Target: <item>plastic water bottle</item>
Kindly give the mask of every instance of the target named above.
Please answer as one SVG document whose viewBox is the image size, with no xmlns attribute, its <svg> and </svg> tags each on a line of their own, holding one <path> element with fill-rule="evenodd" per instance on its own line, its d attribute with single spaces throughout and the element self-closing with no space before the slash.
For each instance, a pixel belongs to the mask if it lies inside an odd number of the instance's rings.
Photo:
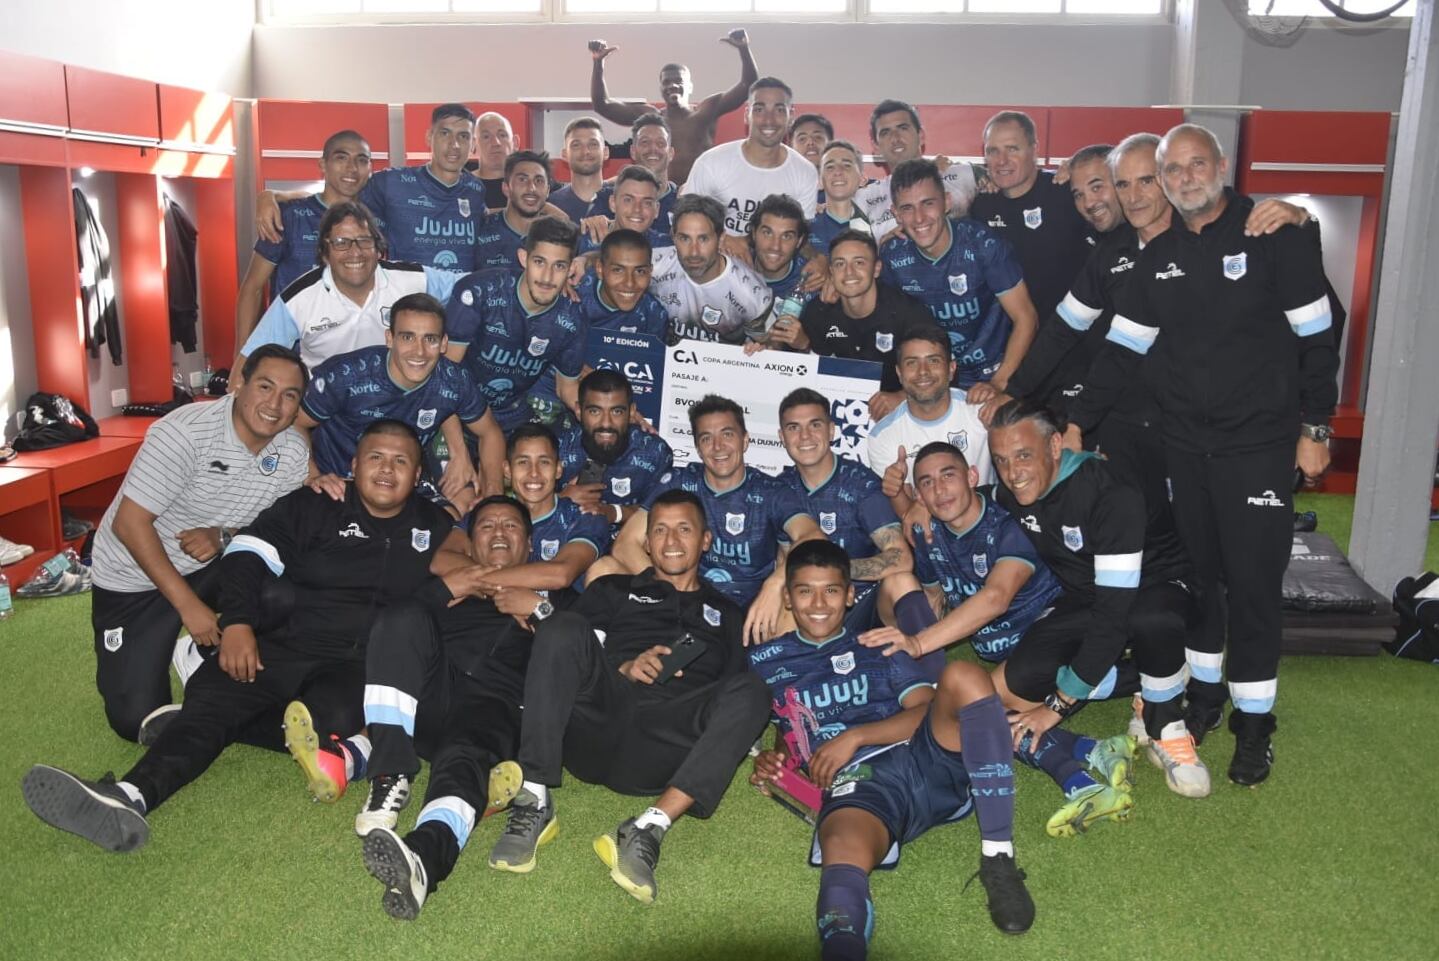
<svg viewBox="0 0 1439 961">
<path fill-rule="evenodd" d="M 178 363 L 172 363 L 172 385 L 182 391 L 186 389 L 184 379 Z"/>
<path fill-rule="evenodd" d="M 207 352 L 204 356 L 203 376 L 207 386 L 214 374 L 211 356 Z"/>
<path fill-rule="evenodd" d="M 9 582 L 2 569 L 0 570 L 0 620 L 10 619 L 14 614 Z"/>
</svg>

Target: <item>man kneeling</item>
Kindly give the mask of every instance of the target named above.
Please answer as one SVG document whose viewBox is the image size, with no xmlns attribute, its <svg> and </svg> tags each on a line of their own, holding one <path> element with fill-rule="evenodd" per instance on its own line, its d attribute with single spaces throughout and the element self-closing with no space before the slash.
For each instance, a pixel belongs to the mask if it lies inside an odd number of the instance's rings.
<svg viewBox="0 0 1439 961">
<path fill-rule="evenodd" d="M 536 631 L 526 681 L 519 759 L 525 781 L 510 807 L 507 826 L 490 853 L 489 864 L 496 869 L 520 873 L 534 870 L 537 849 L 559 831 L 550 790 L 560 785 L 562 765 L 579 779 L 633 795 L 660 795 L 654 805 L 593 842 L 616 884 L 641 901 L 653 902 L 657 889 L 654 873 L 665 831 L 686 811 L 705 818 L 713 814 L 734 773 L 766 722 L 770 702 L 763 682 L 747 671 L 741 641 L 744 612 L 698 575 L 701 558 L 711 539 L 702 505 L 694 494 L 674 489 L 660 494 L 648 511 L 646 545 L 653 566 L 637 574 L 615 574 L 593 580 L 570 612 L 555 614 Z"/>
<path fill-rule="evenodd" d="M 853 602 L 849 558 L 840 547 L 824 540 L 796 544 L 786 562 L 786 597 L 798 629 L 751 650 L 749 657 L 775 699 L 780 737 L 790 744 L 806 741 L 790 727 L 802 723 L 823 742 L 806 760 L 809 776 L 825 793 L 818 820 L 817 845 L 822 866 L 817 918 L 824 960 L 865 958 L 873 921 L 868 875 L 875 867 L 895 867 L 901 847 L 931 828 L 976 813 L 981 837 L 980 879 L 987 892 L 991 919 L 1002 932 L 1023 933 L 1033 924 L 1034 906 L 1013 859 L 1014 784 L 1009 727 L 999 696 L 984 669 L 958 660 L 946 666 L 935 691 L 922 668 L 906 654 L 884 655 L 844 629 L 846 607 Z M 751 781 L 763 788 L 780 777 L 786 758 L 781 751 L 761 752 Z"/>
</svg>

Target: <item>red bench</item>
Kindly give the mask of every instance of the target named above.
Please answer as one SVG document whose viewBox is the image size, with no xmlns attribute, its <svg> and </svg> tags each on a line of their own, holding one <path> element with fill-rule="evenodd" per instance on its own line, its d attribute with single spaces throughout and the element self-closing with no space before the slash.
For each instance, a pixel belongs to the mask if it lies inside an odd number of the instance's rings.
<svg viewBox="0 0 1439 961">
<path fill-rule="evenodd" d="M 6 465 L 0 467 L 0 535 L 12 541 L 34 547 L 34 553 L 18 562 L 6 565 L 3 569 L 10 583 L 12 593 L 31 576 L 38 567 L 61 549 L 59 508 L 53 494 L 49 470 Z"/>
<path fill-rule="evenodd" d="M 108 436 L 100 437 L 47 450 L 21 453 L 2 469 L 9 471 L 22 469 L 44 475 L 49 487 L 49 504 L 44 508 L 33 502 L 26 510 L 49 510 L 48 523 L 53 534 L 51 554 L 68 546 L 78 546 L 64 541 L 61 522 L 62 510 L 97 525 L 122 483 L 129 466 L 141 444 L 141 438 Z M 5 504 L 8 511 L 10 501 L 7 487 Z M 35 546 L 40 554 L 40 545 L 30 541 L 23 541 Z"/>
</svg>

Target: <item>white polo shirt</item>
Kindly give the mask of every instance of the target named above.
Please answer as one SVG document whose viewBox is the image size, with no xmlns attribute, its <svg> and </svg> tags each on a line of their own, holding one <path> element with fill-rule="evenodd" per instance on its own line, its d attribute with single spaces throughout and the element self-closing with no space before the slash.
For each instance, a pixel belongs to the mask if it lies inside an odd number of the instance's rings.
<svg viewBox="0 0 1439 961">
<path fill-rule="evenodd" d="M 122 496 L 155 515 L 154 527 L 170 561 L 180 574 L 187 575 L 205 566 L 181 550 L 176 535 L 183 530 L 211 527 L 242 528 L 263 510 L 281 496 L 301 486 L 308 472 L 309 449 L 301 434 L 292 427 L 281 433 L 256 455 L 239 440 L 233 424 L 234 394 L 217 401 L 192 403 L 176 409 L 150 427 L 118 493 L 103 516 L 92 547 L 92 577 L 98 587 L 119 592 L 139 592 L 157 589 L 112 529 Z"/>
</svg>

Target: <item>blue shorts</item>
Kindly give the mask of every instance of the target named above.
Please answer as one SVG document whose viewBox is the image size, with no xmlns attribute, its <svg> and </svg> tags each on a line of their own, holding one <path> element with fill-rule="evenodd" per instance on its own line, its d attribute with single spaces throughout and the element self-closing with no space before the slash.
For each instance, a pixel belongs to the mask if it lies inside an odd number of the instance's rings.
<svg viewBox="0 0 1439 961">
<path fill-rule="evenodd" d="M 879 867 L 892 868 L 899 862 L 899 848 L 936 826 L 965 818 L 973 810 L 969 777 L 960 753 L 947 751 L 936 743 L 927 717 L 909 742 L 897 745 L 846 766 L 836 778 L 836 784 L 826 793 L 817 821 L 811 864 L 819 864 L 819 827 L 830 813 L 845 808 L 860 808 L 877 817 L 889 832 L 891 846 Z"/>
</svg>

